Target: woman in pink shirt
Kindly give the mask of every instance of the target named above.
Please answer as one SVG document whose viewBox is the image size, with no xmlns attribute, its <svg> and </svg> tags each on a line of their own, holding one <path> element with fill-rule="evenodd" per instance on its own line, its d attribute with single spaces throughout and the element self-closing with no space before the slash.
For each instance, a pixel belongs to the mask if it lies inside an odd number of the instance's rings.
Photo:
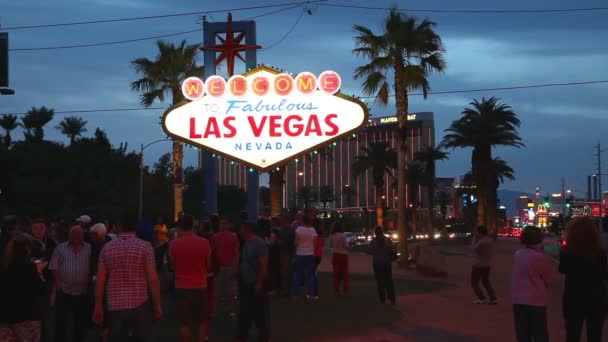
<svg viewBox="0 0 608 342">
<path fill-rule="evenodd" d="M 521 242 L 526 246 L 515 253 L 513 266 L 511 292 L 513 308 L 515 330 L 518 341 L 548 342 L 547 315 L 548 291 L 553 281 L 553 267 L 550 260 L 542 251 L 541 244 L 545 234 L 541 229 L 534 227 L 527 227 L 522 231 Z"/>
</svg>

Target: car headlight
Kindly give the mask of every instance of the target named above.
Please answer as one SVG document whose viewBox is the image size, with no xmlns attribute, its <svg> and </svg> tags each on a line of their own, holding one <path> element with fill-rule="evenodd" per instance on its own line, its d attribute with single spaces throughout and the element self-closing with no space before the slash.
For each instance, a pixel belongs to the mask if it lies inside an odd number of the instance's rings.
<svg viewBox="0 0 608 342">
<path fill-rule="evenodd" d="M 441 236 L 442 235 L 437 233 L 435 234 L 434 235 L 434 239 L 439 239 Z"/>
<path fill-rule="evenodd" d="M 453 239 L 454 237 L 455 239 L 455 235 L 456 234 L 453 233 L 449 234 L 449 238 Z"/>
<path fill-rule="evenodd" d="M 398 239 L 398 234 L 394 233 L 394 235 L 393 233 L 391 237 L 393 238 L 391 239 L 396 239 L 394 240 Z"/>
</svg>

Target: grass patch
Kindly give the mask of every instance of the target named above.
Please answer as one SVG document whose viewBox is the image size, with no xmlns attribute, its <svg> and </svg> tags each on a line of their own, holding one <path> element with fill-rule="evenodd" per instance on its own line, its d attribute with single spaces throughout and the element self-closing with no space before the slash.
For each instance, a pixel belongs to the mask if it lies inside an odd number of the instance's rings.
<svg viewBox="0 0 608 342">
<path fill-rule="evenodd" d="M 272 298 L 271 303 L 271 333 L 273 341 L 288 341 L 293 342 L 309 340 L 321 336 L 335 336 L 354 333 L 389 324 L 401 319 L 402 315 L 395 307 L 380 304 L 377 298 L 375 283 L 373 276 L 357 275 L 351 275 L 350 280 L 351 287 L 349 297 L 337 297 L 333 295 L 332 277 L 331 273 L 319 273 L 320 302 L 290 301 L 280 298 Z M 164 317 L 155 325 L 156 341 L 177 341 L 179 337 L 171 297 L 166 297 L 164 306 L 165 310 Z M 448 286 L 444 283 L 428 280 L 403 280 L 395 279 L 395 285 L 397 294 L 428 292 L 438 291 Z M 230 341 L 234 336 L 236 324 L 236 319 L 229 319 L 225 313 L 220 312 L 214 319 L 210 335 L 210 341 Z"/>
</svg>

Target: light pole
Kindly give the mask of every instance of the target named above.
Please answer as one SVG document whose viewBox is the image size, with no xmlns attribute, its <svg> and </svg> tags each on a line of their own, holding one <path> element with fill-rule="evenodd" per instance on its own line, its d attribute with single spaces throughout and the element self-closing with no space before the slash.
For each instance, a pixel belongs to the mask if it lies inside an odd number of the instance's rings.
<svg viewBox="0 0 608 342">
<path fill-rule="evenodd" d="M 144 162 L 143 153 L 145 149 L 154 144 L 165 141 L 171 141 L 171 139 L 160 139 L 147 144 L 148 145 L 141 145 L 140 154 L 140 162 L 139 169 L 140 167 L 139 184 L 139 218 L 141 219 L 143 216 L 143 176 Z"/>
</svg>

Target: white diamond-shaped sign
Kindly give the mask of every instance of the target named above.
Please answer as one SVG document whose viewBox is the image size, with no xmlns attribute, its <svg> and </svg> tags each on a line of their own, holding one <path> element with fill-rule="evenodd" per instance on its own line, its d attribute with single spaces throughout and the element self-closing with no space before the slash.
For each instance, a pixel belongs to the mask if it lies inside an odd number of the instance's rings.
<svg viewBox="0 0 608 342">
<path fill-rule="evenodd" d="M 311 152 L 362 128 L 368 120 L 367 106 L 357 99 L 337 92 L 341 83 L 339 75 L 331 71 L 322 73 L 317 77 L 310 73 L 304 72 L 294 77 L 266 67 L 259 67 L 241 76 L 233 76 L 228 81 L 214 75 L 203 82 L 194 78 L 187 79 L 182 88 L 184 94 L 191 102 L 170 109 L 164 114 L 162 122 L 164 130 L 169 136 L 247 165 L 260 171 L 267 171 L 305 153 Z"/>
</svg>

